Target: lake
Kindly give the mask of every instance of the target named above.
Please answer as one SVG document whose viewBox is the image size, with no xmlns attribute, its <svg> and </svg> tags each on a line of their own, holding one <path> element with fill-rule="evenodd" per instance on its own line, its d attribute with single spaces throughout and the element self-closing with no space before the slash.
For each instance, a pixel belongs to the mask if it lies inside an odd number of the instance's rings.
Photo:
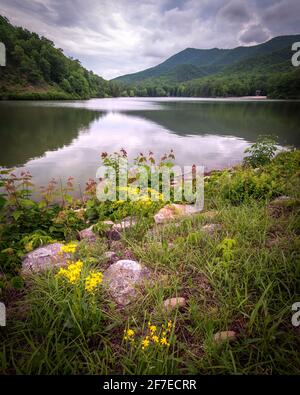
<svg viewBox="0 0 300 395">
<path fill-rule="evenodd" d="M 97 168 L 101 163 L 100 155 L 102 151 L 113 152 L 123 148 L 127 150 L 131 159 L 140 152 L 153 151 L 158 157 L 173 148 L 176 158 L 175 163 L 182 165 L 204 165 L 206 171 L 228 167 L 242 160 L 246 148 L 261 134 L 277 134 L 281 146 L 293 145 L 299 148 L 300 142 L 300 101 L 276 101 L 256 99 L 208 99 L 152 98 L 116 98 L 114 99 L 95 99 L 84 101 L 24 101 L 0 102 L 0 135 L 1 139 L 0 154 L 0 166 L 4 168 L 16 167 L 20 169 L 26 168 L 32 173 L 34 181 L 37 185 L 45 185 L 52 177 L 64 180 L 69 176 L 73 176 L 77 183 L 84 184 L 88 178 L 95 178 Z"/>
</svg>

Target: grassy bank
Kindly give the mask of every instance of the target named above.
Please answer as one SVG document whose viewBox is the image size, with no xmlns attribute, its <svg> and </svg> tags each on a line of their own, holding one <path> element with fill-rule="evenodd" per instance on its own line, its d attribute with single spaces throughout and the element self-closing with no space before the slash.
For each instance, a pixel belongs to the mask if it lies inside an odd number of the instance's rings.
<svg viewBox="0 0 300 395">
<path fill-rule="evenodd" d="M 74 201 L 70 196 L 72 180 L 62 189 L 51 183 L 43 190 L 42 199 L 38 204 L 31 201 L 27 191 L 32 188 L 30 175 L 24 173 L 21 185 L 18 180 L 3 181 L 7 194 L 2 200 L 1 251 L 0 256 L 2 292 L 1 297 L 7 305 L 7 326 L 1 329 L 0 371 L 5 374 L 156 374 L 238 374 L 299 374 L 300 368 L 299 345 L 299 329 L 291 324 L 292 304 L 300 301 L 299 270 L 300 251 L 299 246 L 300 152 L 294 151 L 281 153 L 271 160 L 263 160 L 273 156 L 259 147 L 253 149 L 245 166 L 214 172 L 205 178 L 205 209 L 202 213 L 160 225 L 154 225 L 153 215 L 166 203 L 145 201 L 140 203 L 126 202 L 100 203 L 95 199 L 95 184 L 89 181 L 82 200 Z M 74 242 L 78 231 L 94 223 L 94 230 L 100 237 L 92 244 L 83 240 L 69 247 L 74 253 L 73 262 L 82 262 L 81 270 L 72 269 L 76 278 L 73 282 L 51 270 L 38 275 L 31 275 L 25 282 L 19 275 L 22 256 L 37 247 L 55 240 Z M 120 259 L 129 258 L 142 262 L 151 272 L 151 280 L 138 290 L 138 298 L 122 308 L 114 301 L 101 282 L 101 274 L 91 290 L 87 285 L 87 279 L 93 272 L 102 274 L 109 265 L 105 256 L 107 250 L 113 250 Z M 120 241 L 107 240 L 103 220 L 117 221 L 129 215 L 138 218 L 136 226 L 124 231 Z M 167 311 L 163 307 L 163 301 L 172 297 L 185 297 L 186 306 Z M 232 341 L 217 342 L 213 336 L 221 331 L 235 331 Z M 203 225 L 219 224 L 218 230 L 211 233 L 203 232 Z M 50 203 L 57 192 L 61 199 L 61 206 Z M 290 197 L 270 204 L 277 197 L 283 195 Z M 104 161 L 111 161 L 112 157 L 103 155 Z"/>
</svg>

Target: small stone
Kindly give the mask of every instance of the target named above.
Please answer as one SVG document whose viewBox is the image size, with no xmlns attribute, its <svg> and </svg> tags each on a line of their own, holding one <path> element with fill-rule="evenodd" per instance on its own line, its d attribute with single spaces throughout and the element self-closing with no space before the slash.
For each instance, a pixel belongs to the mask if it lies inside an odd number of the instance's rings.
<svg viewBox="0 0 300 395">
<path fill-rule="evenodd" d="M 104 220 L 106 221 L 102 221 L 102 225 L 103 224 L 107 226 L 110 227 L 114 225 L 114 222 L 110 220 Z"/>
<path fill-rule="evenodd" d="M 179 218 L 188 216 L 194 214 L 198 213 L 202 210 L 200 210 L 194 205 L 172 204 L 170 204 L 160 209 L 157 214 L 154 215 L 154 219 L 156 224 L 160 224 L 163 223 Z"/>
<path fill-rule="evenodd" d="M 119 259 L 118 258 L 117 254 L 113 251 L 108 251 L 104 253 L 104 255 L 108 262 L 111 263 L 112 263 Z"/>
<path fill-rule="evenodd" d="M 97 237 L 97 236 L 93 231 L 93 225 L 90 226 L 90 227 L 83 230 L 79 232 L 78 232 L 80 240 L 82 240 L 84 239 L 90 242 L 92 242 L 96 241 Z"/>
<path fill-rule="evenodd" d="M 203 226 L 202 226 L 201 230 L 206 233 L 208 234 L 212 234 L 217 231 L 222 229 L 222 225 L 221 224 L 217 224 L 211 223 L 213 224 L 207 224 Z"/>
<path fill-rule="evenodd" d="M 133 227 L 137 224 L 137 220 L 135 218 L 131 217 L 127 217 L 120 222 L 121 223 L 114 224 L 112 228 L 113 230 L 122 231 L 125 229 L 127 229 Z"/>
<path fill-rule="evenodd" d="M 136 286 L 140 285 L 151 276 L 149 270 L 136 261 L 130 260 L 120 260 L 113 264 L 104 272 L 103 281 L 107 287 L 112 297 L 116 300 L 118 304 L 124 306 L 130 303 L 137 295 Z"/>
<path fill-rule="evenodd" d="M 237 335 L 235 331 L 221 331 L 214 334 L 214 341 L 217 343 L 221 343 L 225 341 L 232 341 L 236 339 Z"/>
<path fill-rule="evenodd" d="M 128 229 L 133 227 L 137 224 L 137 220 L 135 218 L 131 217 L 126 217 L 126 218 L 121 221 L 121 222 L 114 224 L 113 225 L 110 230 L 106 233 L 107 237 L 112 240 L 120 240 L 121 238 L 121 233 L 126 229 Z"/>
<path fill-rule="evenodd" d="M 61 267 L 67 265 L 67 261 L 71 259 L 72 254 L 62 252 L 60 248 L 64 245 L 60 243 L 54 243 L 40 247 L 25 255 L 24 259 L 23 257 L 21 272 L 24 276 L 30 273 L 39 273 L 44 271 L 48 269 Z"/>
<path fill-rule="evenodd" d="M 82 213 L 86 212 L 87 209 L 85 208 L 81 208 L 77 209 L 73 209 L 72 211 L 76 213 Z"/>
<path fill-rule="evenodd" d="M 269 203 L 268 208 L 269 214 L 275 217 L 278 217 L 284 213 L 287 213 L 293 209 L 300 205 L 300 200 L 296 198 L 294 198 L 287 196 L 280 196 L 275 199 Z"/>
<path fill-rule="evenodd" d="M 169 311 L 179 307 L 183 307 L 186 305 L 186 301 L 185 298 L 181 297 L 166 299 L 163 303 L 165 309 Z"/>
</svg>

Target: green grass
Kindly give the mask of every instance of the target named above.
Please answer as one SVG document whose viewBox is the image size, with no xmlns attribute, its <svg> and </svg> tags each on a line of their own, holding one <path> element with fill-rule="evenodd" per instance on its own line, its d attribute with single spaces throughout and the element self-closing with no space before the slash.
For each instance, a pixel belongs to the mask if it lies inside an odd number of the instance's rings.
<svg viewBox="0 0 300 395">
<path fill-rule="evenodd" d="M 152 273 L 151 280 L 144 288 L 139 290 L 138 299 L 124 308 L 119 308 L 101 286 L 94 299 L 85 294 L 82 286 L 73 287 L 58 280 L 51 271 L 46 274 L 32 277 L 19 299 L 8 308 L 8 327 L 1 328 L 0 371 L 5 374 L 239 374 L 300 374 L 299 329 L 291 325 L 292 304 L 300 300 L 299 203 L 285 208 L 274 215 L 268 208 L 268 200 L 254 198 L 249 196 L 237 205 L 224 198 L 221 188 L 218 195 L 209 193 L 215 189 L 207 187 L 206 209 L 216 209 L 216 216 L 212 218 L 199 214 L 174 223 L 154 227 L 150 219 L 135 229 L 126 232 L 121 241 L 110 246 L 123 258 L 128 250 L 134 258 L 144 263 Z M 299 198 L 299 167 L 290 164 L 290 156 L 295 156 L 297 163 L 299 154 L 292 153 L 277 157 L 267 171 L 278 169 L 275 179 L 283 172 L 282 177 L 287 177 L 279 192 L 294 192 L 290 195 Z M 103 237 L 91 248 L 81 241 L 77 256 L 85 262 L 84 271 L 94 268 L 103 272 L 108 266 L 103 253 L 108 250 L 107 240 Z M 170 318 L 175 326 L 170 336 L 170 347 L 150 347 L 142 351 L 139 341 L 147 334 L 148 321 L 158 326 L 166 325 Z M 168 297 L 183 296 L 187 301 L 186 307 L 167 313 L 162 308 L 163 301 Z M 237 334 L 236 341 L 217 344 L 213 341 L 213 336 L 217 331 L 235 330 Z M 136 347 L 132 347 L 123 338 L 126 328 L 134 328 L 136 335 Z M 209 222 L 222 224 L 222 228 L 211 235 L 202 232 L 201 227 Z M 290 172 L 285 168 L 284 163 L 289 163 Z"/>
</svg>

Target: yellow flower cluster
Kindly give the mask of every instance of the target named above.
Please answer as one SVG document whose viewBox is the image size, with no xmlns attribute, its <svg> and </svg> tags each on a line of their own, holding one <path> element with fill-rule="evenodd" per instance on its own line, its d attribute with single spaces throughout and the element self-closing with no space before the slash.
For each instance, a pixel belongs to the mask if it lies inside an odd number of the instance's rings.
<svg viewBox="0 0 300 395">
<path fill-rule="evenodd" d="M 155 201 L 159 200 L 163 200 L 163 194 L 159 192 L 152 188 L 146 188 L 143 192 L 145 193 L 140 195 L 141 191 L 139 187 L 135 187 L 130 186 L 126 187 L 119 187 L 118 189 L 119 191 L 123 191 L 127 193 L 127 196 L 126 196 L 128 200 L 133 200 L 140 203 L 144 205 L 151 205 L 154 197 L 155 197 Z M 125 201 L 121 199 L 116 202 L 117 204 L 121 204 L 125 202 Z"/>
<path fill-rule="evenodd" d="M 78 283 L 80 281 L 83 264 L 79 259 L 77 262 L 68 262 L 68 268 L 60 268 L 56 276 L 59 277 L 65 278 L 69 283 L 74 284 Z M 85 290 L 89 293 L 95 294 L 94 293 L 98 285 L 102 283 L 103 278 L 103 274 L 100 272 L 90 271 L 85 280 Z"/>
<path fill-rule="evenodd" d="M 68 280 L 71 284 L 74 284 L 78 282 L 80 278 L 81 270 L 83 265 L 82 261 L 78 260 L 77 262 L 73 263 L 69 263 L 67 269 L 61 267 L 57 274 L 58 277 L 63 277 Z"/>
<path fill-rule="evenodd" d="M 164 195 L 161 193 L 152 188 L 147 188 L 148 191 L 151 195 L 151 197 L 157 196 L 155 197 L 159 200 L 163 200 L 164 199 Z"/>
<path fill-rule="evenodd" d="M 91 271 L 89 275 L 86 277 L 85 282 L 85 290 L 90 293 L 94 293 L 98 285 L 102 283 L 103 279 L 103 274 L 99 272 Z"/>
<path fill-rule="evenodd" d="M 164 346 L 169 347 L 170 343 L 167 337 L 168 334 L 171 334 L 174 325 L 171 320 L 169 320 L 167 326 L 163 325 L 158 330 L 157 326 L 152 324 L 148 321 L 148 333 L 145 337 L 141 339 L 140 345 L 142 350 L 147 349 L 151 344 L 155 344 L 159 346 Z M 132 343 L 134 342 L 135 330 L 128 328 L 130 329 L 124 330 L 124 340 L 129 341 Z"/>
<path fill-rule="evenodd" d="M 62 246 L 60 252 L 65 253 L 75 253 L 77 247 L 77 243 L 72 242 Z"/>
<path fill-rule="evenodd" d="M 149 347 L 150 341 L 149 342 L 149 338 L 147 335 L 146 338 L 142 340 L 141 344 L 142 346 L 142 350 L 143 350 Z"/>
<path fill-rule="evenodd" d="M 134 342 L 135 338 L 134 340 L 135 333 L 134 330 L 133 330 L 129 328 L 130 329 L 124 330 L 124 340 L 127 340 L 131 342 Z"/>
</svg>

